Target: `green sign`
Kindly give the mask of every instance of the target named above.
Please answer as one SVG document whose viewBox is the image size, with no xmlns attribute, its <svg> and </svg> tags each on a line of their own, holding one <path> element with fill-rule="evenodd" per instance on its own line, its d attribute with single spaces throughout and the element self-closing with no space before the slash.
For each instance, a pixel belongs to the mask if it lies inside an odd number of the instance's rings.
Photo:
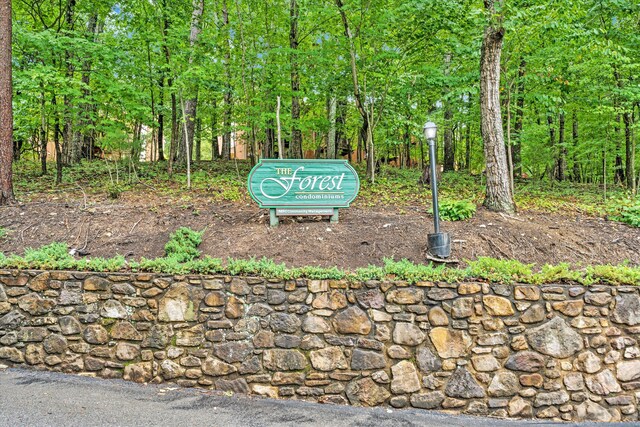
<svg viewBox="0 0 640 427">
<path fill-rule="evenodd" d="M 285 208 L 297 208 L 303 215 L 305 210 L 312 214 L 314 210 L 309 208 L 347 208 L 358 194 L 360 184 L 357 173 L 346 160 L 291 160 L 263 159 L 252 170 L 248 179 L 248 186 L 251 197 L 259 204 L 260 208 L 284 209 L 279 215 L 286 214 Z"/>
</svg>

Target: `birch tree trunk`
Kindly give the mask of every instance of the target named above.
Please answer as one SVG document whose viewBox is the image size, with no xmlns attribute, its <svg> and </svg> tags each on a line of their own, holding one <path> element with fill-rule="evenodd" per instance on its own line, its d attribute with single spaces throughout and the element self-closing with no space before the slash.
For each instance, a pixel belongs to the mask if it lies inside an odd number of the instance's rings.
<svg viewBox="0 0 640 427">
<path fill-rule="evenodd" d="M 502 0 L 484 0 L 484 5 L 488 15 L 488 21 L 484 33 L 481 51 L 480 70 L 481 132 L 484 143 L 484 151 L 486 163 L 486 175 L 487 181 L 484 205 L 489 209 L 494 211 L 510 213 L 515 212 L 515 205 L 509 182 L 509 172 L 506 154 L 500 106 L 500 62 L 504 32 L 502 25 L 502 15 L 496 12 L 496 6 L 501 10 Z"/>
<path fill-rule="evenodd" d="M 335 96 L 331 96 L 329 100 L 329 130 L 327 136 L 327 148 L 326 155 L 327 159 L 336 159 L 336 122 L 337 100 Z"/>
</svg>

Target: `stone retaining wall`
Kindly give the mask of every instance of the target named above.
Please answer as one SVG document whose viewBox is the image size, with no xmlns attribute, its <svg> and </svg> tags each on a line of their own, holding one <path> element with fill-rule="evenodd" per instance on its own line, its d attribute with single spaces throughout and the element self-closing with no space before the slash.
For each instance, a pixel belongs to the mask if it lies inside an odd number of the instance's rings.
<svg viewBox="0 0 640 427">
<path fill-rule="evenodd" d="M 349 285 L 341 281 L 296 280 L 283 281 L 254 278 L 22 271 L 0 271 L 0 363 L 144 382 L 170 382 L 187 387 L 201 387 L 280 398 L 296 398 L 327 403 L 421 408 L 505 417 L 611 421 L 637 420 L 640 395 L 640 298 L 637 287 L 528 286 L 473 283 L 435 283 L 369 282 Z"/>
</svg>

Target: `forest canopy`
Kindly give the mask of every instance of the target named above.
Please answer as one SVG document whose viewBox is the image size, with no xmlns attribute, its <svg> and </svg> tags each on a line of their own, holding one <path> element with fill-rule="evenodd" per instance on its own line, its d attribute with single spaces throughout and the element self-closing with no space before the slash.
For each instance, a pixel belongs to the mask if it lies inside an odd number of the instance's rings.
<svg viewBox="0 0 640 427">
<path fill-rule="evenodd" d="M 136 160 L 150 146 L 150 160 L 168 160 L 168 167 L 187 161 L 187 150 L 194 161 L 233 157 L 232 146 L 240 134 L 254 163 L 261 157 L 302 157 L 306 152 L 323 159 L 346 155 L 353 161 L 376 160 L 406 167 L 424 165 L 422 124 L 429 119 L 438 123 L 440 155 L 444 171 L 466 169 L 478 174 L 487 169 L 481 136 L 480 67 L 481 45 L 490 19 L 503 34 L 499 94 L 504 141 L 514 177 L 597 183 L 616 182 L 636 192 L 635 146 L 640 102 L 640 4 L 633 0 L 524 1 L 424 0 L 291 0 L 284 2 L 245 0 L 64 0 L 60 2 L 13 0 L 13 73 L 14 155 L 40 159 L 45 172 L 47 143 L 55 145 L 59 180 L 63 166 L 111 152 L 126 153 Z"/>
</svg>

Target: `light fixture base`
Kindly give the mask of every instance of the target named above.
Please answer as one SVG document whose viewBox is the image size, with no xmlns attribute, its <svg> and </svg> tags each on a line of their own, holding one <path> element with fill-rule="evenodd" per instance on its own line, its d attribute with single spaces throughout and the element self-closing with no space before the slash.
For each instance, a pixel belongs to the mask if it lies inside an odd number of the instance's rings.
<svg viewBox="0 0 640 427">
<path fill-rule="evenodd" d="M 438 233 L 428 234 L 428 252 L 433 256 L 439 258 L 444 259 L 448 258 L 451 254 L 451 238 L 449 233 L 445 232 L 440 232 Z"/>
</svg>

